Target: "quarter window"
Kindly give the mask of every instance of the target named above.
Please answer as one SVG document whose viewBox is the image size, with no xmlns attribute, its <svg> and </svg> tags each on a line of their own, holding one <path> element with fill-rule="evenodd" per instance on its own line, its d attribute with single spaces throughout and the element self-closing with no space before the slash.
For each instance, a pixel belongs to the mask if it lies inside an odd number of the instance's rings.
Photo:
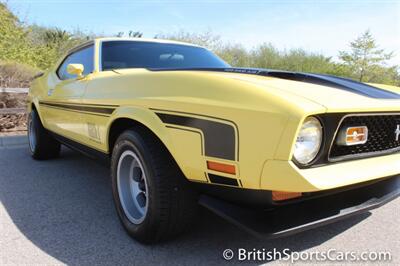
<svg viewBox="0 0 400 266">
<path fill-rule="evenodd" d="M 58 77 L 63 80 L 75 78 L 75 76 L 70 74 L 67 72 L 67 68 L 68 64 L 82 64 L 84 67 L 83 75 L 86 75 L 93 72 L 94 66 L 94 47 L 95 46 L 91 45 L 71 54 L 68 56 L 66 58 L 60 66 L 57 72 Z"/>
</svg>

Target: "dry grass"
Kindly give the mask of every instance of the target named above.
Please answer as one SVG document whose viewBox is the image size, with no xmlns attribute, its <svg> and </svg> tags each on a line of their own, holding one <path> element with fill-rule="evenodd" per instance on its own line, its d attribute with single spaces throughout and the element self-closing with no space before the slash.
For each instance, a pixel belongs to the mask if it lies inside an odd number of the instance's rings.
<svg viewBox="0 0 400 266">
<path fill-rule="evenodd" d="M 26 107 L 27 94 L 25 93 L 1 93 L 0 91 L 0 109 L 3 108 L 22 108 Z"/>
<path fill-rule="evenodd" d="M 39 71 L 36 69 L 26 65 L 17 63 L 0 62 L 0 88 L 24 88 L 29 87 L 31 82 L 33 78 Z"/>
</svg>

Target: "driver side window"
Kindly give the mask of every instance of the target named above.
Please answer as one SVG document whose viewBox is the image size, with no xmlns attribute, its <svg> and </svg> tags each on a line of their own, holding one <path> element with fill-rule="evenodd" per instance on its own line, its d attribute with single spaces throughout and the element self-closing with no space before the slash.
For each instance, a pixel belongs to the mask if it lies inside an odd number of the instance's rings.
<svg viewBox="0 0 400 266">
<path fill-rule="evenodd" d="M 94 47 L 95 46 L 91 45 L 89 46 L 84 48 L 73 53 L 66 57 L 60 66 L 57 71 L 57 76 L 62 80 L 71 79 L 77 77 L 73 75 L 72 75 L 67 72 L 67 68 L 68 64 L 82 64 L 84 67 L 83 75 L 86 75 L 93 72 L 94 66 Z"/>
</svg>

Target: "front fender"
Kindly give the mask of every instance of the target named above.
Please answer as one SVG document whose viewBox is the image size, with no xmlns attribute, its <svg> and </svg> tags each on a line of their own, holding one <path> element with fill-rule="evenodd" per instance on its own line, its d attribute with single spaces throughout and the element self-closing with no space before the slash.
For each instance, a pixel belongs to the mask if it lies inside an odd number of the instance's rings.
<svg viewBox="0 0 400 266">
<path fill-rule="evenodd" d="M 166 126 L 155 113 L 154 111 L 143 107 L 125 106 L 116 109 L 113 113 L 106 128 L 107 128 L 107 136 L 110 136 L 110 130 L 112 127 L 113 123 L 120 119 L 129 119 L 145 126 L 158 137 L 170 153 L 186 177 L 193 181 L 207 181 L 204 174 L 204 160 L 201 155 L 202 142 L 198 132 L 177 130 Z M 107 137 L 106 142 L 106 147 L 109 147 L 111 138 Z"/>
<path fill-rule="evenodd" d="M 110 136 L 110 130 L 113 123 L 117 120 L 123 118 L 132 120 L 141 123 L 154 133 L 161 141 L 167 148 L 171 152 L 173 150 L 173 146 L 171 138 L 165 126 L 158 117 L 152 110 L 144 108 L 129 106 L 124 106 L 116 109 L 113 113 L 108 123 L 107 128 L 107 136 Z M 108 148 L 110 144 L 109 142 L 109 138 L 106 139 L 106 144 Z"/>
</svg>

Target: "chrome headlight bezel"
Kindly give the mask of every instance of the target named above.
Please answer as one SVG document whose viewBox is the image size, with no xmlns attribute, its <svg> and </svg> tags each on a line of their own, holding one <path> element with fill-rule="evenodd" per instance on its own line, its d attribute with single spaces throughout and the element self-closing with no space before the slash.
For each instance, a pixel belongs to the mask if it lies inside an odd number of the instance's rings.
<svg viewBox="0 0 400 266">
<path fill-rule="evenodd" d="M 302 166 L 307 166 L 313 163 L 317 159 L 323 145 L 323 140 L 324 136 L 323 127 L 321 122 L 317 117 L 311 116 L 305 119 L 298 133 L 294 147 L 293 154 L 293 160 L 298 164 Z"/>
</svg>

